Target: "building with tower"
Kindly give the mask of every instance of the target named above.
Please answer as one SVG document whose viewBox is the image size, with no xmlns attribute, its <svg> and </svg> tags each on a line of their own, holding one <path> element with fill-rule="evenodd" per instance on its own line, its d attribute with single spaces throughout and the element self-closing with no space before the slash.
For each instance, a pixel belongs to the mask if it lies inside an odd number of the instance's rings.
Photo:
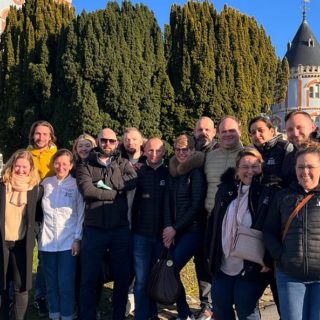
<svg viewBox="0 0 320 320">
<path fill-rule="evenodd" d="M 287 93 L 285 100 L 281 103 L 272 106 L 272 120 L 280 132 L 284 130 L 284 119 L 286 114 L 292 111 L 297 110 L 305 111 L 309 113 L 319 128 L 320 126 L 320 46 L 307 21 L 306 12 L 306 1 L 304 1 L 303 16 L 303 20 L 299 28 L 292 41 L 288 43 L 287 51 L 285 55 L 289 64 L 290 73 Z"/>
</svg>

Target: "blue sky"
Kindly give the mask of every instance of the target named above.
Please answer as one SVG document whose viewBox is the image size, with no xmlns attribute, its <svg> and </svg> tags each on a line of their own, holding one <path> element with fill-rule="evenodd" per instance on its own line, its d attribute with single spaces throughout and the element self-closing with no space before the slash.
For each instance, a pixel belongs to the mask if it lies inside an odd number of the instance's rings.
<svg viewBox="0 0 320 320">
<path fill-rule="evenodd" d="M 225 4 L 237 9 L 241 12 L 251 16 L 255 17 L 259 24 L 263 26 L 267 33 L 271 38 L 272 42 L 276 49 L 277 54 L 282 58 L 285 54 L 288 41 L 292 40 L 302 21 L 302 7 L 303 1 L 299 0 L 214 0 L 211 1 L 219 13 Z M 137 1 L 133 0 L 132 3 L 142 3 L 148 6 L 154 13 L 161 28 L 163 28 L 164 24 L 169 22 L 170 8 L 173 3 L 184 5 L 188 0 L 143 0 Z M 318 41 L 320 41 L 320 0 L 311 0 L 307 5 L 308 9 L 307 14 L 307 20 Z M 75 7 L 78 14 L 84 9 L 88 12 L 106 7 L 107 0 L 73 0 L 72 2 Z"/>
</svg>

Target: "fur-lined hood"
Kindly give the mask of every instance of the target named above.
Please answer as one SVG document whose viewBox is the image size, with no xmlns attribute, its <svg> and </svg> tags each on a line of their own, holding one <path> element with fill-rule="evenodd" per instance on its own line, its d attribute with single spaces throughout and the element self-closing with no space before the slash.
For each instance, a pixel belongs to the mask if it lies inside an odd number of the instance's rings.
<svg viewBox="0 0 320 320">
<path fill-rule="evenodd" d="M 188 159 L 183 163 L 179 163 L 174 155 L 169 162 L 169 171 L 171 176 L 174 177 L 182 175 L 189 173 L 193 169 L 202 167 L 204 164 L 205 159 L 205 155 L 204 153 L 199 151 L 195 151 L 195 153 Z"/>
</svg>

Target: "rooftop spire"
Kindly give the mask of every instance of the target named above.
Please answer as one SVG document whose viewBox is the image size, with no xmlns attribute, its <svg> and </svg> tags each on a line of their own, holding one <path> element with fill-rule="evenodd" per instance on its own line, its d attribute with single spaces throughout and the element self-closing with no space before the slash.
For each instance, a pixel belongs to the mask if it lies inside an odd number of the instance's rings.
<svg viewBox="0 0 320 320">
<path fill-rule="evenodd" d="M 307 10 L 308 10 L 307 3 L 310 3 L 310 0 L 303 0 L 303 22 L 307 21 L 306 20 Z"/>
</svg>

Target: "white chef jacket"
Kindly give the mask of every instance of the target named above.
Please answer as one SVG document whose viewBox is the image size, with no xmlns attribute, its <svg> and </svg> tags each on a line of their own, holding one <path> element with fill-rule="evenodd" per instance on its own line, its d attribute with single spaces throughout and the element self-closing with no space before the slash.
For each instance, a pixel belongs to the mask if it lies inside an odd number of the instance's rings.
<svg viewBox="0 0 320 320">
<path fill-rule="evenodd" d="M 61 181 L 55 176 L 45 178 L 41 184 L 44 189 L 44 194 L 42 199 L 43 219 L 38 245 L 40 251 L 56 252 L 61 251 L 70 250 L 74 241 L 74 240 L 82 238 L 82 229 L 84 218 L 84 209 L 85 205 L 82 197 L 77 188 L 76 179 L 70 175 Z"/>
</svg>

